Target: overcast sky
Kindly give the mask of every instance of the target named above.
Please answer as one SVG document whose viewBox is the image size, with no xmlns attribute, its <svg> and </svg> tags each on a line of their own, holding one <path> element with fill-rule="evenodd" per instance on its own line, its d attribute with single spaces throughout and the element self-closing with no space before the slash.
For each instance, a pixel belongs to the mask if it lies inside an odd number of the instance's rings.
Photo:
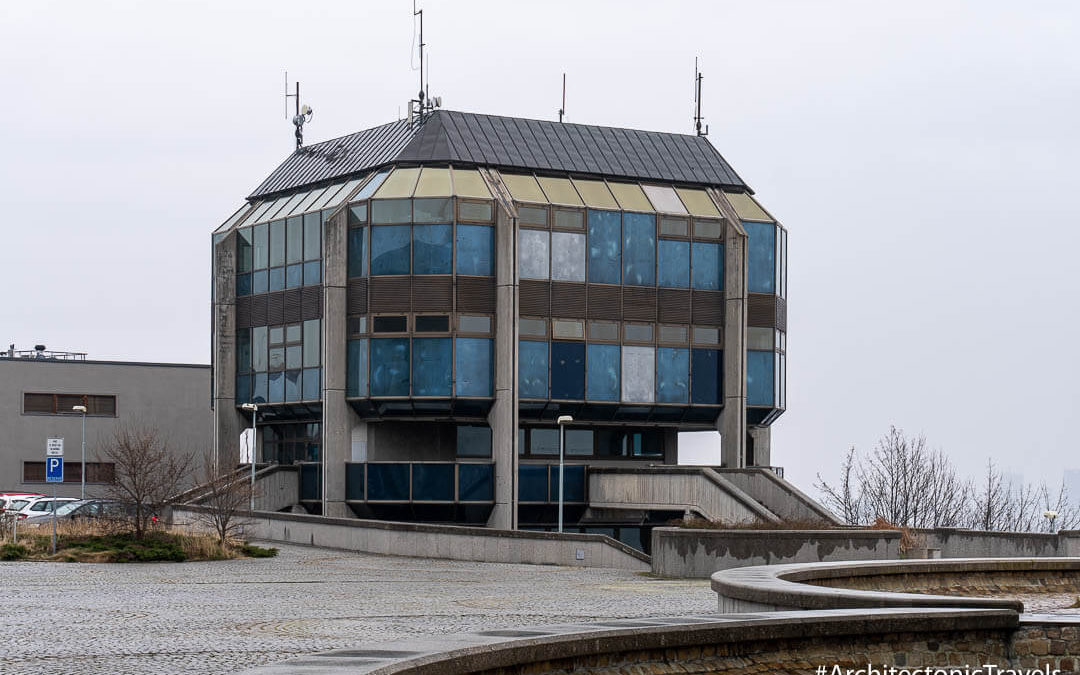
<svg viewBox="0 0 1080 675">
<path fill-rule="evenodd" d="M 832 476 L 847 446 L 868 450 L 893 423 L 947 450 L 964 472 L 978 472 L 988 457 L 1029 480 L 1060 480 L 1061 468 L 1080 467 L 1078 452 L 1078 189 L 1080 146 L 1080 3 L 1074 2 L 505 2 L 424 2 L 432 90 L 451 109 L 554 120 L 563 72 L 568 72 L 567 121 L 690 133 L 693 60 L 701 56 L 710 139 L 790 231 L 789 410 L 774 427 L 773 461 L 805 488 L 819 471 Z M 395 119 L 418 87 L 410 61 L 414 28 L 409 0 L 374 2 L 52 2 L 0 2 L 0 95 L 5 102 L 0 169 L 3 343 L 90 352 L 91 359 L 209 362 L 210 233 L 292 149 L 292 129 L 283 112 L 283 70 L 302 82 L 303 100 L 315 109 L 307 140 L 325 140 Z"/>
</svg>

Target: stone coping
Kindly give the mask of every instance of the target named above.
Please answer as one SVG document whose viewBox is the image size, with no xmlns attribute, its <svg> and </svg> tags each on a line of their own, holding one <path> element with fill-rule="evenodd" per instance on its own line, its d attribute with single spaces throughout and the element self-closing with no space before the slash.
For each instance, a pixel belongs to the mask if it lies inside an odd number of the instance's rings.
<svg viewBox="0 0 1080 675">
<path fill-rule="evenodd" d="M 644 553 L 606 535 L 578 533 L 566 533 L 520 530 L 508 530 L 480 527 L 453 525 L 441 525 L 405 522 L 319 516 L 315 515 L 261 511 L 251 512 L 245 511 L 238 514 L 241 518 L 262 518 L 281 521 L 407 532 L 487 537 L 556 541 L 574 541 L 600 543 L 613 547 L 647 564 L 651 563 L 651 557 Z M 174 510 L 206 511 L 206 507 L 194 505 L 174 506 Z"/>
<path fill-rule="evenodd" d="M 849 539 L 855 537 L 873 537 L 887 539 L 901 539 L 902 533 L 896 530 L 880 530 L 856 528 L 840 529 L 727 529 L 668 527 L 655 527 L 653 531 L 660 531 L 666 536 L 695 537 L 721 537 L 725 539 L 748 539 L 764 541 L 774 537 L 793 538 L 838 539 Z M 768 552 L 765 547 L 762 552 Z"/>
<path fill-rule="evenodd" d="M 857 562 L 853 561 L 759 566 L 726 569 L 711 575 L 711 587 L 721 597 L 779 608 L 827 609 L 865 607 L 940 607 L 1006 609 L 1023 612 L 1023 603 L 1018 600 L 859 590 L 811 585 L 806 582 L 822 579 L 837 579 L 870 576 L 938 574 L 958 574 L 984 572 L 1080 571 L 1080 558 L 972 558 L 962 559 L 902 560 Z"/>
<path fill-rule="evenodd" d="M 382 643 L 361 648 L 323 652 L 243 671 L 248 675 L 334 675 L 457 675 L 568 658 L 649 650 L 711 646 L 744 642 L 810 638 L 874 636 L 886 633 L 954 632 L 968 630 L 1015 630 L 1019 625 L 1019 615 L 1012 610 L 972 609 L 898 608 L 884 612 L 849 609 L 845 610 L 773 612 L 762 614 L 701 615 L 637 618 L 610 621 L 495 630 Z"/>
</svg>

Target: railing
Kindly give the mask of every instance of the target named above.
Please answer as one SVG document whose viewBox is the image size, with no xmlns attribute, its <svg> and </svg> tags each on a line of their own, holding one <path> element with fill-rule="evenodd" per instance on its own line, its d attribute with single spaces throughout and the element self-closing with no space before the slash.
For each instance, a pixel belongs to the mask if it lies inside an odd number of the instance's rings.
<svg viewBox="0 0 1080 675">
<path fill-rule="evenodd" d="M 377 503 L 494 503 L 494 464 L 489 462 L 368 462 L 366 463 L 346 463 L 346 501 Z"/>
</svg>

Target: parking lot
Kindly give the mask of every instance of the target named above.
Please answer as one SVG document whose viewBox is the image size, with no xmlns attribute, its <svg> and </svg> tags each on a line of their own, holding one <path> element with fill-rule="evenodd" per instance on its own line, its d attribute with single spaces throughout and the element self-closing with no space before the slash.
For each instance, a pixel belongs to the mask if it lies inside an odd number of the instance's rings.
<svg viewBox="0 0 1080 675">
<path fill-rule="evenodd" d="M 0 674 L 228 673 L 310 652 L 367 645 L 377 641 L 443 633 L 583 620 L 715 611 L 716 600 L 706 580 L 658 580 L 630 572 L 545 566 L 489 564 L 376 556 L 281 545 L 278 558 L 205 563 L 139 564 L 0 563 L 0 604 L 5 626 L 0 641 Z"/>
</svg>

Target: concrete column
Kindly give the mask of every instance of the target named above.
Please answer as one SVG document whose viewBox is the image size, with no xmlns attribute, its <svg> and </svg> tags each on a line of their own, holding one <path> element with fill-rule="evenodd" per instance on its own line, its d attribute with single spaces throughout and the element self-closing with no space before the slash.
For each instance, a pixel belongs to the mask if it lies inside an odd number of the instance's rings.
<svg viewBox="0 0 1080 675">
<path fill-rule="evenodd" d="M 761 426 L 750 426 L 748 432 L 753 442 L 753 465 L 758 466 L 771 466 L 771 427 Z"/>
<path fill-rule="evenodd" d="M 487 418 L 492 431 L 492 447 L 495 466 L 495 505 L 488 521 L 488 526 L 501 529 L 516 529 L 517 517 L 515 504 L 517 445 L 517 398 L 516 394 L 517 352 L 516 219 L 496 201 L 496 306 L 494 354 L 495 358 L 494 381 L 495 402 Z"/>
<path fill-rule="evenodd" d="M 239 438 L 243 425 L 235 403 L 236 345 L 235 281 L 236 275 L 236 232 L 230 232 L 213 246 L 213 272 L 214 296 L 212 304 L 213 418 L 213 460 L 221 469 L 235 468 L 239 461 Z"/>
<path fill-rule="evenodd" d="M 351 458 L 352 432 L 355 417 L 345 400 L 347 350 L 346 339 L 347 221 L 347 214 L 343 210 L 324 224 L 322 351 L 323 380 L 322 385 L 323 416 L 322 422 L 322 515 L 334 517 L 350 517 L 352 513 L 345 503 L 345 463 Z"/>
<path fill-rule="evenodd" d="M 724 407 L 718 422 L 718 428 L 722 437 L 721 456 L 722 465 L 729 468 L 739 468 L 744 465 L 746 434 L 746 352 L 745 348 L 746 328 L 747 271 L 746 267 L 747 245 L 747 236 L 734 210 L 718 190 L 711 191 L 726 220 L 724 285 L 725 299 L 725 321 L 723 335 L 723 375 Z"/>
</svg>

